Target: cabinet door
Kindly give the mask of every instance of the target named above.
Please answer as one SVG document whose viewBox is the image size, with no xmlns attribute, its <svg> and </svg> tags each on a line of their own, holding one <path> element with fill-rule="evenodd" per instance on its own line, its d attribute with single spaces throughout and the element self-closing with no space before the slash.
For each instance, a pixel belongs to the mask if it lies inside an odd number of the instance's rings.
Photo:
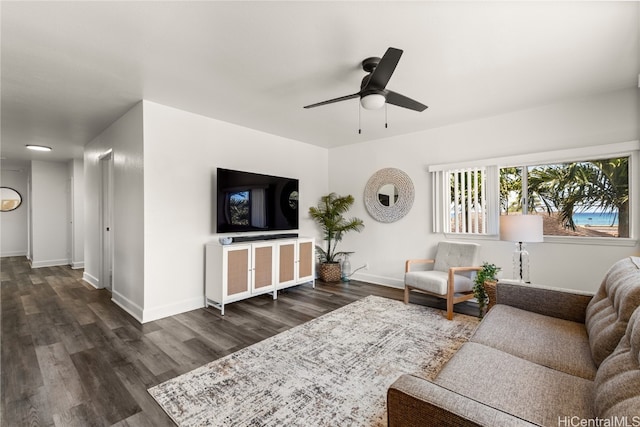
<svg viewBox="0 0 640 427">
<path fill-rule="evenodd" d="M 258 294 L 273 291 L 275 286 L 275 245 L 272 243 L 256 243 L 252 245 L 252 294 Z"/>
<path fill-rule="evenodd" d="M 250 294 L 251 268 L 251 245 L 240 245 L 242 246 L 227 247 L 224 249 L 223 276 L 223 281 L 226 291 L 224 296 L 235 299 L 243 297 Z"/>
<path fill-rule="evenodd" d="M 280 288 L 292 285 L 296 283 L 296 241 L 279 242 L 277 246 L 278 250 L 278 268 L 277 287 Z"/>
<path fill-rule="evenodd" d="M 300 239 L 298 242 L 298 246 L 297 250 L 298 256 L 297 281 L 298 283 L 310 281 L 313 281 L 315 277 L 315 256 L 314 239 Z"/>
</svg>

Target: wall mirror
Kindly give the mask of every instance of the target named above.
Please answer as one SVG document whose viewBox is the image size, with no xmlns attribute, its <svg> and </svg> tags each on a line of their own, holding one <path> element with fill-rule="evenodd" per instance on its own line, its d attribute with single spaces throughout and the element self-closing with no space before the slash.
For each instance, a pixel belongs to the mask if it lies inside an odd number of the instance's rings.
<svg viewBox="0 0 640 427">
<path fill-rule="evenodd" d="M 396 186 L 392 184 L 385 184 L 379 189 L 377 193 L 379 202 L 384 206 L 392 206 L 397 203 L 398 198 L 399 194 Z"/>
<path fill-rule="evenodd" d="M 17 209 L 22 203 L 22 198 L 19 192 L 9 187 L 0 187 L 0 197 L 1 203 L 0 212 L 6 212 L 11 211 Z"/>
<path fill-rule="evenodd" d="M 411 208 L 414 200 L 414 189 L 413 184 L 408 175 L 399 169 L 391 168 L 386 168 L 380 170 L 373 174 L 366 184 L 364 197 L 366 209 L 372 217 L 378 221 L 388 223 L 396 221 L 405 216 Z"/>
</svg>

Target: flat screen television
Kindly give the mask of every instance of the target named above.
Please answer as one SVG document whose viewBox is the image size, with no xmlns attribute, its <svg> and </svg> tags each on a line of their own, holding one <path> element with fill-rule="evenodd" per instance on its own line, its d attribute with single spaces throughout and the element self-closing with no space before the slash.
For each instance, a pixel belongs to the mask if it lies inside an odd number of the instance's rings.
<svg viewBox="0 0 640 427">
<path fill-rule="evenodd" d="M 298 180 L 289 178 L 218 168 L 217 173 L 217 233 L 267 231 L 294 230 L 298 228 Z"/>
</svg>

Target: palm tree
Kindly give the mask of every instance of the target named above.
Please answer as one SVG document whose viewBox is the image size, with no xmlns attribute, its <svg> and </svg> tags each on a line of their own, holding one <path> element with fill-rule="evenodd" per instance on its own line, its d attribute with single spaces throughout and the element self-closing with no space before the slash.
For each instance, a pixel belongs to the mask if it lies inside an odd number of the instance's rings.
<svg viewBox="0 0 640 427">
<path fill-rule="evenodd" d="M 528 192 L 530 199 L 534 201 L 534 205 L 544 208 L 549 213 L 557 211 L 563 226 L 575 230 L 576 226 L 573 219 L 573 213 L 584 211 L 593 210 L 604 212 L 616 210 L 618 218 L 618 237 L 629 237 L 629 208 L 628 157 L 589 161 L 547 166 L 535 168 L 529 172 L 529 181 Z"/>
<path fill-rule="evenodd" d="M 343 216 L 350 208 L 355 201 L 352 195 L 340 196 L 335 193 L 331 193 L 322 197 L 316 207 L 309 207 L 309 214 L 322 229 L 327 246 L 326 250 L 320 247 L 317 247 L 321 261 L 329 263 L 337 262 L 336 258 L 344 254 L 344 252 L 336 252 L 337 243 L 342 240 L 344 233 L 351 231 L 355 231 L 360 232 L 364 227 L 363 221 L 358 218 L 352 218 L 348 219 Z"/>
<path fill-rule="evenodd" d="M 516 208 L 521 208 L 522 192 L 522 181 L 521 168 L 517 167 L 500 168 L 500 178 L 499 182 L 500 188 L 500 210 L 506 214 L 509 213 L 510 208 L 514 207 L 510 201 L 512 200 L 511 196 L 514 192 L 518 195 L 517 200 L 518 200 Z"/>
</svg>

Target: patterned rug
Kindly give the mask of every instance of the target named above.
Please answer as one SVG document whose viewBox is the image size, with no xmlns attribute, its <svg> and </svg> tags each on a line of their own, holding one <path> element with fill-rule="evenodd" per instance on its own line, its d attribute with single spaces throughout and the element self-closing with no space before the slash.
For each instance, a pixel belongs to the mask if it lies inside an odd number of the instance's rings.
<svg viewBox="0 0 640 427">
<path fill-rule="evenodd" d="M 386 426 L 386 390 L 404 372 L 428 378 L 434 377 L 443 365 L 470 336 L 478 324 L 478 318 L 456 314 L 454 321 L 447 321 L 439 310 L 374 296 L 370 296 L 272 337 L 149 389 L 150 393 L 170 417 L 180 426 Z"/>
</svg>

